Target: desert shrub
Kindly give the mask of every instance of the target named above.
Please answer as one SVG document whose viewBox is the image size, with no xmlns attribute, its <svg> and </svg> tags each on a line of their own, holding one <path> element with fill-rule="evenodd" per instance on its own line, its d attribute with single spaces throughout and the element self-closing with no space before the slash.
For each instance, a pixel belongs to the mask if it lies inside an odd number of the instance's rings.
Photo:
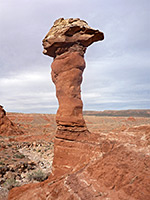
<svg viewBox="0 0 150 200">
<path fill-rule="evenodd" d="M 12 159 L 13 163 L 14 162 L 18 161 L 16 159 Z"/>
<path fill-rule="evenodd" d="M 0 186 L 0 200 L 7 200 L 8 198 L 8 191 L 9 193 L 8 189 L 4 188 Z"/>
<path fill-rule="evenodd" d="M 5 179 L 7 180 L 3 183 L 3 187 L 8 189 L 9 190 L 13 188 L 14 187 L 18 187 L 19 185 L 19 183 L 13 178 L 9 178 L 11 179 Z"/>
<path fill-rule="evenodd" d="M 5 163 L 1 161 L 0 160 L 0 165 L 5 165 Z"/>
<path fill-rule="evenodd" d="M 28 174 L 28 177 L 29 181 L 34 180 L 41 182 L 42 181 L 46 180 L 48 177 L 48 175 L 41 170 L 40 169 L 38 170 Z"/>
<path fill-rule="evenodd" d="M 25 157 L 23 154 L 15 154 L 14 157 L 17 158 L 21 159 Z"/>
</svg>

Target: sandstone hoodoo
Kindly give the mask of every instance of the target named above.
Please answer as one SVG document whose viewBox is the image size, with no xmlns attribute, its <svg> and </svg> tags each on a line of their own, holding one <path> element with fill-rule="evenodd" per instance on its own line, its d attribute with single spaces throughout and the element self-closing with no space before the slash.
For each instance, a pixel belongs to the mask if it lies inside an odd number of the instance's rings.
<svg viewBox="0 0 150 200">
<path fill-rule="evenodd" d="M 51 66 L 52 71 L 51 72 L 52 80 L 56 87 L 56 94 L 59 103 L 59 107 L 56 115 L 57 129 L 55 136 L 54 149 L 53 173 L 58 175 L 62 175 L 71 171 L 76 167 L 77 168 L 79 160 L 81 165 L 87 163 L 90 158 L 90 151 L 92 151 L 92 148 L 85 144 L 80 146 L 75 142 L 86 142 L 90 139 L 91 141 L 91 135 L 87 128 L 84 120 L 82 111 L 83 105 L 81 98 L 81 91 L 82 75 L 85 68 L 85 64 L 84 55 L 88 46 L 97 41 L 105 39 L 103 33 L 90 27 L 86 22 L 78 18 L 74 19 L 72 18 L 68 19 L 60 18 L 54 22 L 54 24 L 50 30 L 47 34 L 43 41 L 43 45 L 44 49 L 43 53 L 54 58 L 54 60 Z M 67 142 L 72 141 L 72 144 Z"/>
<path fill-rule="evenodd" d="M 149 138 L 148 126 L 145 135 L 138 137 L 138 142 L 134 143 L 136 132 L 134 136 L 133 130 L 128 129 L 129 133 L 121 128 L 121 134 L 123 139 L 121 140 L 116 128 L 113 134 L 112 127 L 106 132 L 101 131 L 89 134 L 84 121 L 82 113 L 82 104 L 80 91 L 80 87 L 82 80 L 82 74 L 85 68 L 84 53 L 89 45 L 104 38 L 103 33 L 97 30 L 90 28 L 85 21 L 78 19 L 66 19 L 61 18 L 56 21 L 48 33 L 43 41 L 44 50 L 44 54 L 54 57 L 52 65 L 52 79 L 56 87 L 56 93 L 59 103 L 59 108 L 56 115 L 57 131 L 54 140 L 54 158 L 52 166 L 52 172 L 47 180 L 40 183 L 28 184 L 18 188 L 14 188 L 10 191 L 8 199 L 11 200 L 61 200 L 102 200 L 106 199 L 115 200 L 150 200 L 150 195 L 149 191 L 150 185 L 150 168 L 149 149 L 147 154 L 142 153 L 143 149 L 138 148 L 140 144 L 143 145 L 145 138 Z M 127 143 L 124 142 L 127 136 Z M 132 120 L 129 124 L 134 123 Z M 122 119 L 120 123 L 124 123 Z M 145 130 L 146 127 L 141 128 Z"/>
<path fill-rule="evenodd" d="M 105 39 L 103 33 L 90 27 L 86 22 L 78 18 L 74 19 L 72 18 L 68 19 L 60 18 L 54 22 L 53 26 L 47 34 L 43 41 L 44 50 L 43 53 L 49 56 L 54 57 L 54 60 L 51 66 L 52 70 L 51 75 L 52 75 L 52 79 L 56 87 L 56 95 L 58 99 L 59 104 L 59 108 L 57 112 L 56 119 L 58 129 L 56 135 L 58 137 L 70 137 L 72 132 L 75 137 L 75 133 L 80 132 L 88 132 L 83 117 L 82 110 L 83 104 L 81 98 L 81 91 L 80 86 L 82 82 L 82 74 L 85 68 L 85 64 L 84 55 L 86 48 L 94 42 Z M 70 132 L 69 136 L 63 131 L 67 131 L 66 130 Z"/>
<path fill-rule="evenodd" d="M 0 135 L 8 135 L 6 136 L 17 134 L 23 134 L 23 131 L 22 131 L 11 121 L 9 119 L 6 115 L 6 111 L 2 108 L 4 107 L 0 105 Z"/>
</svg>

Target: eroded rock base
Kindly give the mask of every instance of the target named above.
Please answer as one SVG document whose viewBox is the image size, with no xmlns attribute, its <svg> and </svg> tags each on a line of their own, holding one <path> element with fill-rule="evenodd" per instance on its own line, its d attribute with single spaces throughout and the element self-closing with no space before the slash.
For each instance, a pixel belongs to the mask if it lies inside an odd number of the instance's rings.
<svg viewBox="0 0 150 200">
<path fill-rule="evenodd" d="M 108 199 L 113 200 L 150 200 L 150 195 L 149 191 L 150 185 L 149 177 L 150 171 L 150 159 L 147 155 L 134 151 L 114 140 L 104 139 L 100 133 L 94 133 L 84 136 L 79 135 L 76 139 L 72 140 L 55 137 L 54 146 L 54 157 L 52 173 L 47 180 L 41 183 L 25 185 L 19 188 L 12 189 L 9 194 L 9 200 L 27 200 L 25 199 L 34 200 L 57 200 L 61 199 L 66 200 L 104 200 Z"/>
</svg>

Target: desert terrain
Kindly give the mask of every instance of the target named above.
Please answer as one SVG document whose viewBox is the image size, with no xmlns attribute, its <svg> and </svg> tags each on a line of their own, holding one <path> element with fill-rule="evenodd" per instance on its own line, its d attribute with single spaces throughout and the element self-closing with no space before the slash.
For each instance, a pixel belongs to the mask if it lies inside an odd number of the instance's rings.
<svg viewBox="0 0 150 200">
<path fill-rule="evenodd" d="M 100 141 L 103 141 L 101 148 L 103 148 L 103 154 L 101 161 L 102 166 L 98 166 L 93 162 L 93 167 L 95 168 L 95 172 L 101 181 L 102 185 L 103 185 L 97 199 L 117 199 L 112 192 L 115 188 L 117 191 L 122 190 L 131 197 L 127 199 L 149 200 L 150 198 L 150 151 L 150 117 L 135 117 L 130 115 L 125 117 L 117 116 L 97 116 L 93 114 L 87 115 L 83 115 L 88 128 L 91 133 L 98 135 Z M 34 114 L 12 113 L 7 113 L 8 118 L 22 130 L 24 134 L 18 135 L 6 135 L 4 134 L 0 135 L 0 199 L 7 199 L 8 191 L 14 187 L 20 186 L 27 183 L 40 182 L 46 180 L 51 173 L 51 169 L 53 158 L 53 146 L 56 127 L 55 115 L 51 114 Z M 114 144 L 119 144 L 118 150 L 112 147 L 116 145 Z M 124 195 L 120 194 L 122 200 Z M 97 168 L 99 168 L 101 172 L 99 172 Z"/>
</svg>

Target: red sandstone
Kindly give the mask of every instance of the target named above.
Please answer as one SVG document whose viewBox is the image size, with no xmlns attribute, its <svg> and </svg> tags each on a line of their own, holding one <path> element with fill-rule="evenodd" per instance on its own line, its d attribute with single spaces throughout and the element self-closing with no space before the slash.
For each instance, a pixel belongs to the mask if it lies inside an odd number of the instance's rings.
<svg viewBox="0 0 150 200">
<path fill-rule="evenodd" d="M 88 26 L 86 22 L 77 18 L 78 19 L 69 18 L 71 19 L 66 19 L 60 18 L 54 22 L 54 24 L 46 36 L 43 41 L 44 50 L 44 54 L 54 57 L 54 60 L 51 66 L 52 70 L 51 75 L 52 75 L 52 79 L 56 87 L 56 95 L 58 99 L 59 104 L 59 108 L 56 117 L 56 121 L 58 126 L 58 130 L 71 130 L 75 132 L 82 131 L 88 131 L 86 127 L 82 112 L 83 104 L 81 98 L 81 90 L 80 86 L 82 82 L 82 74 L 85 68 L 84 54 L 86 50 L 86 48 L 94 42 L 101 40 L 103 40 L 104 36 L 103 33 L 98 30 L 95 30 Z"/>
<path fill-rule="evenodd" d="M 22 131 L 11 121 L 9 119 L 6 115 L 6 112 L 0 104 L 0 135 L 4 135 L 6 136 L 20 134 L 18 135 L 23 134 L 23 131 Z"/>
<path fill-rule="evenodd" d="M 85 67 L 84 59 L 83 56 L 87 47 L 94 42 L 103 39 L 103 34 L 96 30 L 91 29 L 84 21 L 77 19 L 69 19 L 65 20 L 61 18 L 54 23 L 54 25 L 43 41 L 45 54 L 54 57 L 54 61 L 52 65 L 52 77 L 53 81 L 56 86 L 56 93 L 59 103 L 59 107 L 56 118 L 58 128 L 54 143 L 54 153 L 53 170 L 48 180 L 41 183 L 25 185 L 19 188 L 15 188 L 10 191 L 9 200 L 74 200 L 102 200 L 106 199 L 115 200 L 150 200 L 150 195 L 149 191 L 150 185 L 149 177 L 150 171 L 150 160 L 147 155 L 139 154 L 132 152 L 126 147 L 111 139 L 104 139 L 101 134 L 90 133 L 85 126 L 85 122 L 82 116 L 82 103 L 80 95 L 80 85 L 82 81 L 82 73 Z"/>
</svg>

